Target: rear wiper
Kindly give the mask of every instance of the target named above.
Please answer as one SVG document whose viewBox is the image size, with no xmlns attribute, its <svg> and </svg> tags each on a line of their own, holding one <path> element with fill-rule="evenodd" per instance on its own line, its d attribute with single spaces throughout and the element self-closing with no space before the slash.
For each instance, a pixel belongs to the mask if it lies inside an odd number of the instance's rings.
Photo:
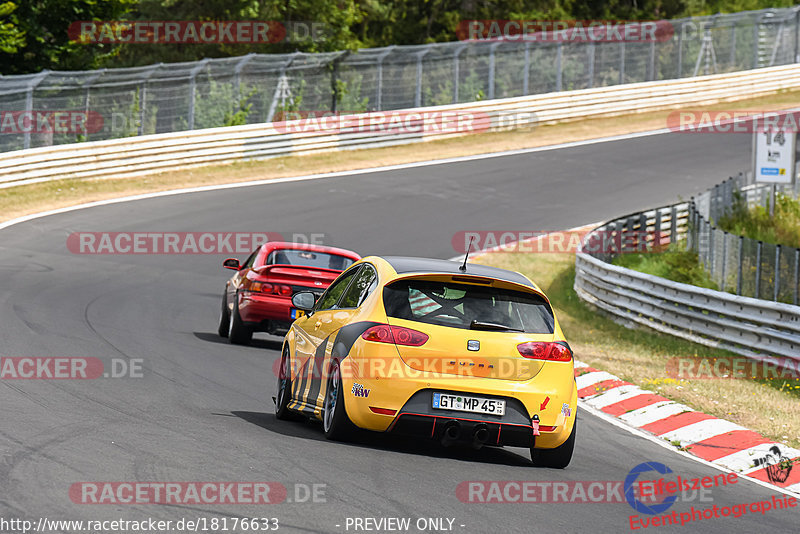
<svg viewBox="0 0 800 534">
<path fill-rule="evenodd" d="M 524 330 L 514 328 L 504 325 L 495 323 L 473 320 L 470 324 L 470 329 L 475 330 L 487 330 L 508 331 L 523 332 Z"/>
</svg>

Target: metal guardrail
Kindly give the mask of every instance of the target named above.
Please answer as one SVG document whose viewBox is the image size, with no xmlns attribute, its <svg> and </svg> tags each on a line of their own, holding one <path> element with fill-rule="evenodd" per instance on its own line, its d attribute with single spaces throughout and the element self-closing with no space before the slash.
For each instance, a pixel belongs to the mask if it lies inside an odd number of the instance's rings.
<svg viewBox="0 0 800 534">
<path fill-rule="evenodd" d="M 800 249 L 765 242 L 729 233 L 717 227 L 718 221 L 740 201 L 741 209 L 768 206 L 772 185 L 755 183 L 751 171 L 733 177 L 705 192 L 692 198 L 690 206 L 691 231 L 688 246 L 699 255 L 699 259 L 711 278 L 721 290 L 741 295 L 797 305 L 800 304 Z M 791 196 L 797 196 L 797 190 L 791 185 L 778 185 L 775 191 Z"/>
<path fill-rule="evenodd" d="M 322 128 L 290 134 L 285 130 L 301 122 L 271 123 L 217 128 L 39 148 L 0 153 L 0 188 L 63 179 L 127 177 L 207 165 L 329 151 L 398 145 L 464 135 L 421 128 L 416 131 L 329 131 Z M 530 127 L 539 124 L 699 105 L 758 96 L 800 87 L 800 64 L 686 79 L 641 83 L 532 96 L 398 111 L 407 117 L 414 113 L 474 113 L 476 118 L 473 131 L 493 131 Z"/>
<path fill-rule="evenodd" d="M 643 326 L 711 347 L 725 349 L 752 359 L 774 361 L 775 356 L 800 361 L 800 307 L 740 296 L 684 284 L 614 265 L 609 262 L 616 254 L 602 252 L 598 253 L 581 252 L 576 255 L 576 275 L 574 289 L 581 299 L 605 312 L 622 324 Z M 674 242 L 689 230 L 689 202 L 635 214 L 606 223 L 587 235 L 585 243 L 600 235 L 612 237 L 622 234 L 621 242 L 628 242 L 634 251 L 645 245 L 639 240 L 648 239 L 647 246 Z M 658 229 L 672 224 L 677 229 L 666 236 Z M 634 238 L 626 240 L 624 234 L 630 234 Z"/>
</svg>

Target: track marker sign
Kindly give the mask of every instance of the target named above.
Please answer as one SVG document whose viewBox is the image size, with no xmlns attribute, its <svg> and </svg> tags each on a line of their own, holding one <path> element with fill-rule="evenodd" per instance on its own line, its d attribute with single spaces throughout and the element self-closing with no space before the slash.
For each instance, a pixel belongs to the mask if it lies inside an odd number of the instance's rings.
<svg viewBox="0 0 800 534">
<path fill-rule="evenodd" d="M 796 132 L 764 130 L 754 132 L 754 173 L 756 183 L 791 184 L 795 182 L 795 164 Z"/>
</svg>

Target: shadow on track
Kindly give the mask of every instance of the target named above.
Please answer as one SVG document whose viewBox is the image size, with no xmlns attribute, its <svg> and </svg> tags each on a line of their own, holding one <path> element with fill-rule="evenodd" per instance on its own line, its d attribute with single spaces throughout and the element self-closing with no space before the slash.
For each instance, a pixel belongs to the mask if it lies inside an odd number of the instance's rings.
<svg viewBox="0 0 800 534">
<path fill-rule="evenodd" d="M 263 339 L 254 337 L 250 343 L 249 347 L 280 351 L 282 347 L 282 339 Z M 200 340 L 212 343 L 221 344 L 230 346 L 227 339 L 220 337 L 217 333 L 203 332 L 193 332 L 193 335 Z"/>
<path fill-rule="evenodd" d="M 484 447 L 479 450 L 461 446 L 443 447 L 436 440 L 357 430 L 348 442 L 330 442 L 331 446 L 340 445 L 409 454 L 471 462 L 530 467 L 530 462 L 526 455 L 522 456 L 508 449 L 491 447 Z M 233 411 L 232 414 L 264 429 L 278 434 L 317 441 L 327 441 L 322 432 L 321 423 L 316 421 L 308 421 L 294 422 L 277 420 L 273 413 Z"/>
</svg>

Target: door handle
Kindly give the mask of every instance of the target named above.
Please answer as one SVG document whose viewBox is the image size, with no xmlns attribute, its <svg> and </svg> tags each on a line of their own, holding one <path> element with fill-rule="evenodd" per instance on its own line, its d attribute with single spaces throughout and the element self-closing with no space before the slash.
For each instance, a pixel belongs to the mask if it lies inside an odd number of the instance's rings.
<svg viewBox="0 0 800 534">
<path fill-rule="evenodd" d="M 317 321 L 315 324 L 315 330 L 320 328 L 322 325 L 322 321 Z"/>
</svg>

